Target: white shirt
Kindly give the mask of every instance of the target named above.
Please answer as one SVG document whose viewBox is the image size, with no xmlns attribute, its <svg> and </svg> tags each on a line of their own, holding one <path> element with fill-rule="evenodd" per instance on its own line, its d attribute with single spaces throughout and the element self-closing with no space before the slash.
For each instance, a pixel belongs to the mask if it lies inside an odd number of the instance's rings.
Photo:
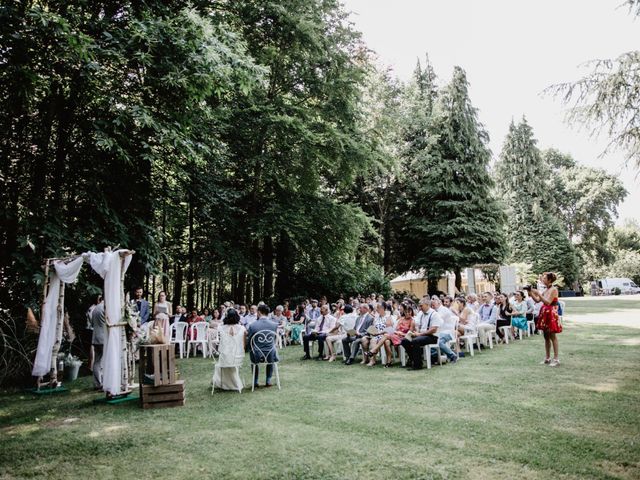
<svg viewBox="0 0 640 480">
<path fill-rule="evenodd" d="M 343 314 L 337 322 L 341 325 L 340 333 L 345 333 L 349 330 L 354 329 L 356 321 L 358 317 L 357 313 L 353 312 L 348 314 Z"/>
<path fill-rule="evenodd" d="M 436 332 L 438 331 L 443 322 L 442 318 L 439 312 L 431 308 L 420 318 L 419 332 L 424 333 L 431 328 L 436 327 Z"/>
<path fill-rule="evenodd" d="M 334 328 L 336 324 L 336 318 L 329 314 L 324 317 L 324 324 L 323 321 L 323 315 L 320 315 L 316 320 L 316 325 L 314 331 L 320 334 L 326 334 Z M 323 328 L 320 330 L 321 323 Z"/>
<path fill-rule="evenodd" d="M 440 306 L 437 311 L 442 319 L 442 324 L 438 330 L 437 336 L 440 336 L 445 334 L 449 334 L 453 336 L 454 331 L 455 327 L 456 317 L 447 307 Z"/>
</svg>

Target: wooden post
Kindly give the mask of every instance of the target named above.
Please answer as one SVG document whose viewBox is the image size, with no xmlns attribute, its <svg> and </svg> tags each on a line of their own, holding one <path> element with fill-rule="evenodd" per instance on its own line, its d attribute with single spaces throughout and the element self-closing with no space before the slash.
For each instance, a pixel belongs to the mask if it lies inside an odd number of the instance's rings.
<svg viewBox="0 0 640 480">
<path fill-rule="evenodd" d="M 50 268 L 50 260 L 46 258 L 44 268 L 44 277 L 45 275 L 43 290 L 43 294 L 40 311 L 40 321 L 42 325 L 44 307 L 49 290 L 50 280 L 49 272 Z M 43 377 L 41 375 L 37 380 L 37 389 L 39 390 L 41 386 Z"/>
<path fill-rule="evenodd" d="M 50 383 L 51 388 L 56 388 L 58 382 L 57 377 L 57 356 L 61 345 L 63 325 L 63 309 L 64 301 L 65 283 L 60 280 L 60 289 L 57 306 L 56 327 L 56 335 L 51 354 Z"/>
</svg>

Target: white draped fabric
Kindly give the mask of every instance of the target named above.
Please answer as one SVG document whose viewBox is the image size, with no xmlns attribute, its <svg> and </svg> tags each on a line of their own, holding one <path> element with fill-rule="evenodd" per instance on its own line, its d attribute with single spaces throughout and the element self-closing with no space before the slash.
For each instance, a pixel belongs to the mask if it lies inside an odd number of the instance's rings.
<svg viewBox="0 0 640 480">
<path fill-rule="evenodd" d="M 41 316 L 41 322 L 38 346 L 33 368 L 32 375 L 39 377 L 48 374 L 51 368 L 51 356 L 53 347 L 56 340 L 57 314 L 58 301 L 60 292 L 60 281 L 67 283 L 71 283 L 75 282 L 83 264 L 84 260 L 82 255 L 66 264 L 60 260 L 53 263 L 54 269 L 50 274 L 49 290 L 42 309 Z"/>
<path fill-rule="evenodd" d="M 89 254 L 89 262 L 91 266 L 104 280 L 104 290 L 103 295 L 107 325 L 113 325 L 119 323 L 122 315 L 121 292 L 121 276 L 128 268 L 131 261 L 131 256 L 127 254 L 122 265 L 120 253 L 127 250 L 117 250 L 112 252 L 96 253 Z M 121 333 L 119 328 L 108 328 L 107 337 L 103 355 L 103 390 L 113 395 L 121 393 Z"/>
</svg>

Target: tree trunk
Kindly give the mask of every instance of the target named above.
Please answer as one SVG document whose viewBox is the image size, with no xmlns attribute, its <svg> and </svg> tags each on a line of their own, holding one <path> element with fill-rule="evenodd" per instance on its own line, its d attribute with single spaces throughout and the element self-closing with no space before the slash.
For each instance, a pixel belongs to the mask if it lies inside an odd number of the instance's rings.
<svg viewBox="0 0 640 480">
<path fill-rule="evenodd" d="M 461 268 L 459 267 L 455 267 L 454 271 L 455 275 L 455 286 L 459 293 L 460 292 L 462 291 L 462 281 Z"/>
<path fill-rule="evenodd" d="M 286 232 L 282 231 L 276 246 L 276 256 L 275 260 L 276 264 L 275 297 L 280 301 L 290 297 L 292 292 L 292 281 L 294 260 L 293 257 L 293 246 Z"/>
<path fill-rule="evenodd" d="M 182 289 L 183 277 L 183 271 L 179 263 L 176 263 L 174 270 L 174 280 L 173 303 L 173 307 L 174 313 L 177 306 L 181 304 Z"/>
<path fill-rule="evenodd" d="M 195 260 L 194 257 L 194 238 L 193 234 L 194 224 L 194 220 L 193 195 L 189 189 L 188 221 L 188 260 L 187 283 L 187 308 L 190 309 L 194 308 L 195 304 L 194 265 Z"/>
<path fill-rule="evenodd" d="M 261 290 L 261 260 L 260 243 L 257 239 L 252 242 L 252 254 L 253 260 L 252 265 L 253 269 L 252 282 L 252 303 L 255 304 L 262 299 Z"/>
<path fill-rule="evenodd" d="M 382 235 L 383 247 L 383 270 L 385 275 L 389 274 L 391 261 L 391 227 L 390 222 L 385 221 L 384 223 Z"/>
<path fill-rule="evenodd" d="M 429 296 L 437 294 L 438 290 L 438 285 L 439 277 L 434 277 L 436 278 L 429 277 L 428 280 L 428 292 Z"/>
<path fill-rule="evenodd" d="M 271 298 L 273 295 L 273 258 L 274 254 L 273 247 L 273 239 L 269 236 L 265 236 L 263 242 L 263 264 L 264 270 L 263 293 L 264 300 Z"/>
<path fill-rule="evenodd" d="M 245 272 L 240 272 L 238 275 L 238 281 L 237 290 L 238 298 L 236 301 L 240 304 L 242 304 L 247 303 L 247 299 L 245 298 L 246 278 L 247 276 Z"/>
</svg>

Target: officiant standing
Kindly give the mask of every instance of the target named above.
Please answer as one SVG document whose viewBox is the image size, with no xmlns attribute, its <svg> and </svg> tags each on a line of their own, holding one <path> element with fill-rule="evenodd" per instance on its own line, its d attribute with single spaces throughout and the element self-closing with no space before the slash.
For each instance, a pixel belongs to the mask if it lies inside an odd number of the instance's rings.
<svg viewBox="0 0 640 480">
<path fill-rule="evenodd" d="M 150 314 L 149 305 L 148 301 L 143 298 L 143 291 L 142 287 L 137 287 L 134 292 L 134 301 L 136 305 L 137 310 L 140 316 L 140 324 L 143 325 L 149 321 Z"/>
</svg>

